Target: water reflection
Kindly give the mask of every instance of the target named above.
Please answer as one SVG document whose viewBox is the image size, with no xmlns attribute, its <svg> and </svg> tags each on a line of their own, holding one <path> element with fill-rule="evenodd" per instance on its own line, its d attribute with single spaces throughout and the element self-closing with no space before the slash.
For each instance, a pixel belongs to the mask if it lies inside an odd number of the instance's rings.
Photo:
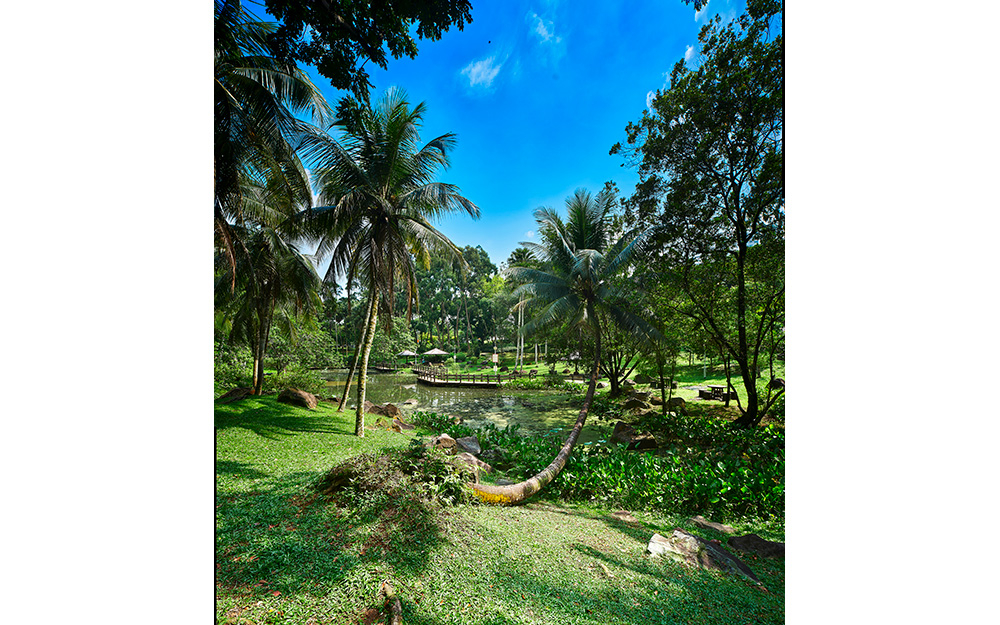
<svg viewBox="0 0 1000 625">
<path fill-rule="evenodd" d="M 502 428 L 510 424 L 520 424 L 523 430 L 538 433 L 560 428 L 569 429 L 577 418 L 583 396 L 569 397 L 565 395 L 472 388 L 434 387 L 416 383 L 416 374 L 408 373 L 369 373 L 365 396 L 374 403 L 393 403 L 407 412 L 422 410 L 460 416 L 472 427 L 480 426 L 489 421 Z M 341 396 L 347 373 L 344 369 L 321 372 L 332 395 Z M 581 436 L 581 442 L 600 438 L 592 424 L 588 424 Z M 356 381 L 354 381 L 346 405 L 354 408 L 356 401 Z"/>
</svg>

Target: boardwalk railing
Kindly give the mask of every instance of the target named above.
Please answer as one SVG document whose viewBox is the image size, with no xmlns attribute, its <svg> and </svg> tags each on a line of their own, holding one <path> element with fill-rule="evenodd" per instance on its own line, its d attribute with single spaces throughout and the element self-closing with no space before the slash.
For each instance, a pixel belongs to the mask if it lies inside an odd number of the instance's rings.
<svg viewBox="0 0 1000 625">
<path fill-rule="evenodd" d="M 450 383 L 498 385 L 503 382 L 519 378 L 525 375 L 515 371 L 503 374 L 497 373 L 449 373 L 436 367 L 414 367 L 413 371 L 417 374 L 419 380 L 435 383 Z M 529 371 L 528 378 L 534 378 L 536 371 Z"/>
</svg>

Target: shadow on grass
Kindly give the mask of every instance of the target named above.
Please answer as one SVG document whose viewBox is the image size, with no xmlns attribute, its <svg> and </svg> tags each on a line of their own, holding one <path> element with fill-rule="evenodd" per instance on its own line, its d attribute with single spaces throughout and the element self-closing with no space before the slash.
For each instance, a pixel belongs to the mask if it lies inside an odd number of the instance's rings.
<svg viewBox="0 0 1000 625">
<path fill-rule="evenodd" d="M 276 402 L 273 398 L 256 398 L 217 407 L 215 411 L 215 426 L 217 431 L 232 428 L 243 428 L 263 437 L 273 439 L 299 432 L 342 434 L 353 434 L 353 430 L 336 427 L 333 418 L 324 412 L 313 411 Z"/>
<path fill-rule="evenodd" d="M 610 556 L 592 548 L 580 546 L 575 549 L 584 556 L 611 565 L 606 573 L 594 566 L 591 580 L 554 578 L 533 566 L 512 566 L 508 563 L 497 562 L 493 571 L 498 584 L 503 584 L 506 593 L 520 599 L 517 603 L 530 616 L 532 611 L 545 613 L 548 618 L 577 623 L 651 623 L 666 624 L 703 622 L 741 624 L 748 622 L 763 623 L 784 623 L 784 607 L 782 598 L 738 579 L 714 575 L 698 570 L 691 570 L 670 561 L 645 559 L 638 562 L 631 562 Z"/>
<path fill-rule="evenodd" d="M 225 474 L 247 479 L 259 479 L 268 477 L 266 474 L 243 462 L 220 460 L 216 459 L 215 468 L 216 474 Z"/>
<path fill-rule="evenodd" d="M 401 575 L 411 577 L 419 576 L 430 565 L 430 554 L 447 542 L 442 530 L 446 515 L 436 504 L 426 502 L 415 496 L 362 496 L 348 508 L 340 508 L 320 497 L 314 487 L 323 472 L 299 472 L 283 476 L 264 488 L 248 492 L 223 492 L 216 510 L 216 575 L 219 592 L 251 599 L 321 590 L 336 585 L 358 567 L 376 571 L 394 570 Z M 238 466 L 228 466 L 234 473 L 243 469 Z"/>
</svg>

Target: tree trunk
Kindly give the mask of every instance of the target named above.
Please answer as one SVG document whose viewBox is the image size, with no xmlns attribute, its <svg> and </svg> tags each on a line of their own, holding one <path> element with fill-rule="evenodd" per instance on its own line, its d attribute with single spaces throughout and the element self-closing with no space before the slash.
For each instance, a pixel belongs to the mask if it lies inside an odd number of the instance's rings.
<svg viewBox="0 0 1000 625">
<path fill-rule="evenodd" d="M 270 321 L 270 315 L 273 311 L 273 307 L 266 304 L 262 307 L 258 308 L 258 330 L 254 348 L 254 369 L 253 382 L 255 395 L 261 395 L 264 375 L 264 360 L 266 353 L 267 341 L 269 333 Z"/>
<path fill-rule="evenodd" d="M 358 340 L 350 367 L 349 372 L 343 392 L 338 404 L 337 412 L 342 412 L 351 386 L 352 380 L 356 371 L 362 345 L 366 338 L 367 323 L 363 328 Z M 371 303 L 370 301 L 366 319 L 371 315 Z"/>
<path fill-rule="evenodd" d="M 372 290 L 372 301 L 369 318 L 367 325 L 366 334 L 358 380 L 358 397 L 356 411 L 356 419 L 355 434 L 360 437 L 364 437 L 364 407 L 366 395 L 366 380 L 368 363 L 370 352 L 373 342 L 377 318 L 378 300 L 378 295 L 377 291 L 374 287 Z"/>
<path fill-rule="evenodd" d="M 726 386 L 726 394 L 725 407 L 730 407 L 730 390 L 733 388 L 731 380 L 730 357 L 724 351 L 720 344 L 720 355 L 723 359 L 727 385 Z"/>
<path fill-rule="evenodd" d="M 661 355 L 657 355 L 657 372 L 659 381 L 660 393 L 660 399 L 662 407 L 662 415 L 665 417 L 667 413 L 667 394 L 666 383 L 664 373 L 664 359 Z"/>
<path fill-rule="evenodd" d="M 599 324 L 595 319 L 595 335 L 596 341 L 595 358 L 585 399 L 577 420 L 567 440 L 552 463 L 532 478 L 516 484 L 500 486 L 488 484 L 471 484 L 475 493 L 483 502 L 508 505 L 520 503 L 541 490 L 553 480 L 565 466 L 586 421 L 593 399 L 599 372 L 601 349 L 601 330 Z M 592 305 L 588 305 L 588 316 L 594 320 Z"/>
</svg>

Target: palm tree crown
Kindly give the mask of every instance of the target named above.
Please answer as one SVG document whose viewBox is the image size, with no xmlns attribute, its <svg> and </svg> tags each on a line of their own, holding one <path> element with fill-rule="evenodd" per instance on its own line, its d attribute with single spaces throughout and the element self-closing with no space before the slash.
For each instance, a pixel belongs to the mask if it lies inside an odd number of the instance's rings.
<svg viewBox="0 0 1000 625">
<path fill-rule="evenodd" d="M 315 123 L 324 124 L 333 115 L 323 96 L 302 71 L 292 65 L 275 60 L 267 44 L 267 35 L 275 31 L 278 24 L 259 22 L 244 10 L 239 0 L 215 0 L 215 19 L 214 115 L 215 119 L 215 228 L 222 248 L 228 256 L 230 267 L 236 267 L 234 255 L 240 246 L 234 239 L 230 224 L 241 225 L 249 221 L 273 227 L 289 216 L 256 201 L 251 188 L 266 185 L 283 187 L 283 194 L 292 200 L 282 206 L 310 206 L 312 198 L 308 176 L 295 150 L 295 144 L 314 130 L 311 125 L 297 118 L 296 114 L 310 115 Z"/>
<path fill-rule="evenodd" d="M 366 327 L 359 386 L 358 424 L 362 423 L 363 392 L 367 360 L 380 301 L 386 302 L 381 311 L 384 323 L 391 327 L 391 310 L 397 283 L 406 286 L 407 317 L 411 317 L 413 304 L 417 302 L 415 262 L 428 269 L 431 252 L 462 260 L 461 251 L 429 221 L 450 212 L 465 212 L 473 218 L 479 218 L 479 207 L 461 195 L 457 186 L 434 181 L 438 169 L 449 166 L 448 153 L 457 142 L 454 134 L 441 135 L 420 147 L 419 126 L 426 107 L 421 103 L 411 108 L 402 89 L 389 89 L 372 108 L 347 97 L 338 104 L 336 126 L 340 131 L 340 141 L 328 136 L 308 138 L 303 144 L 303 155 L 317 164 L 314 170 L 319 207 L 303 211 L 300 219 L 318 239 L 317 256 L 331 258 L 326 280 L 346 275 L 348 290 L 357 280 L 369 290 L 369 323 Z M 357 432 L 363 436 L 362 425 L 357 425 Z"/>
<path fill-rule="evenodd" d="M 538 312 L 520 331 L 525 334 L 559 322 L 567 322 L 573 326 L 581 326 L 591 332 L 595 341 L 595 356 L 587 392 L 578 418 L 565 443 L 553 461 L 537 475 L 517 484 L 502 486 L 474 484 L 473 489 L 483 501 L 498 503 L 518 503 L 542 489 L 555 478 L 565 465 L 586 421 L 595 391 L 600 366 L 602 333 L 597 311 L 601 310 L 623 329 L 656 339 L 659 334 L 648 323 L 623 307 L 621 298 L 611 281 L 626 268 L 648 238 L 646 233 L 612 242 L 609 218 L 612 194 L 602 191 L 596 198 L 581 188 L 566 200 L 567 217 L 565 221 L 553 209 L 541 208 L 534 212 L 543 243 L 522 242 L 543 265 L 543 269 L 513 266 L 506 269 L 507 276 L 521 284 L 514 293 L 524 297 L 518 305 Z"/>
</svg>

